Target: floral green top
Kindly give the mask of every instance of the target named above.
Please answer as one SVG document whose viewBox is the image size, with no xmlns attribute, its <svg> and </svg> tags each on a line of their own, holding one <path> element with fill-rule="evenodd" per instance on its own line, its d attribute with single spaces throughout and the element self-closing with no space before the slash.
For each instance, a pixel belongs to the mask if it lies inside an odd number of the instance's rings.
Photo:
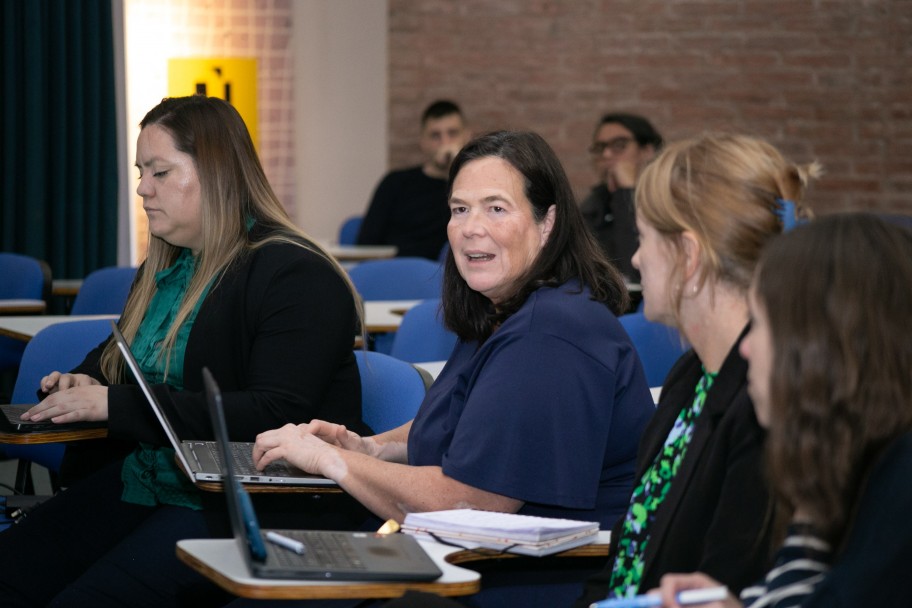
<svg viewBox="0 0 912 608">
<path fill-rule="evenodd" d="M 132 351 L 143 373 L 151 384 L 166 383 L 178 390 L 183 389 L 184 354 L 191 328 L 211 285 L 207 287 L 188 317 L 179 329 L 167 368 L 167 379 L 165 375 L 166 362 L 159 348 L 179 309 L 196 268 L 196 261 L 189 249 L 185 249 L 172 266 L 158 273 L 155 277 L 157 288 L 131 346 Z M 121 473 L 124 486 L 122 498 L 125 502 L 148 506 L 164 504 L 201 509 L 201 499 L 195 486 L 176 464 L 174 450 L 169 447 L 158 447 L 142 443 L 125 460 Z"/>
<path fill-rule="evenodd" d="M 664 500 L 683 461 L 694 430 L 694 423 L 701 413 L 708 393 L 718 373 L 707 372 L 704 367 L 702 377 L 697 385 L 692 403 L 682 409 L 666 440 L 663 448 L 657 455 L 651 467 L 647 469 L 633 492 L 618 543 L 619 550 L 613 566 L 609 587 L 609 597 L 632 597 L 638 593 L 645 562 L 645 551 L 650 538 L 650 525 Z"/>
</svg>

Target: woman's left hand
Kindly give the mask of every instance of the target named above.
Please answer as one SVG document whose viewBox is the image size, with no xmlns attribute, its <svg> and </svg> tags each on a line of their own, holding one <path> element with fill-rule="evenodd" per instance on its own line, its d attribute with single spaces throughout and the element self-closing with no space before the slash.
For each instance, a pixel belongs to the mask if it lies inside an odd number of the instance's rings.
<svg viewBox="0 0 912 608">
<path fill-rule="evenodd" d="M 253 450 L 253 459 L 257 469 L 261 470 L 272 462 L 281 459 L 309 473 L 321 475 L 337 481 L 346 475 L 347 468 L 340 454 L 339 449 L 310 432 L 308 424 L 299 425 L 287 424 L 280 428 L 258 434 Z"/>
<path fill-rule="evenodd" d="M 721 583 L 702 573 L 697 572 L 688 574 L 676 574 L 672 573 L 663 575 L 660 580 L 660 587 L 649 592 L 651 594 L 657 594 L 661 596 L 663 608 L 681 608 L 676 598 L 679 592 L 688 590 L 720 587 Z M 700 603 L 701 608 L 742 608 L 742 603 L 729 592 L 724 600 Z"/>
<path fill-rule="evenodd" d="M 51 419 L 55 423 L 66 423 L 86 421 L 102 421 L 108 419 L 108 412 L 107 387 L 95 384 L 76 386 L 52 393 L 40 403 L 29 410 L 21 417 L 25 420 L 39 421 Z"/>
</svg>

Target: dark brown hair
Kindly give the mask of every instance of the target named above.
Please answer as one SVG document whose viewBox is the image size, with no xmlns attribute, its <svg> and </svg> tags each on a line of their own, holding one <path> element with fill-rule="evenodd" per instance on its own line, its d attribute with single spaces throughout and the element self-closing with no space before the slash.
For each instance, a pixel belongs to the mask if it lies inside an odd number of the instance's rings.
<svg viewBox="0 0 912 608">
<path fill-rule="evenodd" d="M 629 297 L 621 275 L 607 259 L 585 225 L 564 170 L 552 149 L 541 136 L 530 132 L 499 131 L 482 136 L 468 143 L 455 158 L 450 169 L 449 183 L 450 193 L 456 176 L 466 164 L 482 158 L 493 157 L 503 159 L 522 175 L 524 182 L 524 194 L 531 204 L 534 221 L 542 222 L 550 206 L 555 205 L 555 221 L 547 241 L 530 268 L 518 281 L 512 296 L 499 304 L 497 311 L 485 296 L 471 289 L 459 273 L 451 250 L 447 255 L 444 274 L 443 305 L 445 324 L 462 339 L 484 341 L 503 320 L 519 310 L 531 293 L 543 286 L 558 286 L 574 278 L 591 290 L 593 299 L 604 303 L 616 314 L 621 314 L 628 305 Z"/>
<path fill-rule="evenodd" d="M 244 253 L 269 243 L 287 242 L 312 250 L 332 264 L 355 295 L 355 291 L 342 267 L 293 223 L 267 180 L 245 123 L 235 108 L 218 97 L 194 96 L 165 98 L 145 115 L 140 124 L 141 130 L 156 125 L 169 134 L 175 149 L 192 157 L 199 182 L 202 217 L 202 247 L 193 278 L 162 344 L 161 353 L 167 364 L 179 329 L 213 280 Z M 128 298 L 119 326 L 124 335 L 130 342 L 136 334 L 157 287 L 155 274 L 173 264 L 181 249 L 150 233 L 147 257 Z M 113 383 L 122 378 L 123 362 L 115 343 L 110 341 L 103 352 L 101 366 L 106 378 Z M 247 225 L 252 220 L 267 235 L 256 242 L 251 241 Z"/>
<path fill-rule="evenodd" d="M 631 133 L 640 147 L 652 145 L 657 152 L 662 146 L 663 142 L 663 138 L 651 123 L 644 117 L 634 114 L 618 112 L 604 114 L 600 120 L 595 130 L 593 137 L 594 139 L 603 125 L 615 123 L 619 124 Z"/>
<path fill-rule="evenodd" d="M 770 426 L 767 446 L 771 478 L 780 507 L 778 514 L 785 523 L 798 508 L 835 548 L 844 539 L 864 483 L 879 455 L 892 440 L 912 429 L 912 342 L 908 334 L 912 321 L 912 232 L 866 214 L 842 214 L 822 218 L 776 239 L 762 255 L 755 283 L 757 300 L 769 319 L 773 352 L 770 386 Z"/>
</svg>

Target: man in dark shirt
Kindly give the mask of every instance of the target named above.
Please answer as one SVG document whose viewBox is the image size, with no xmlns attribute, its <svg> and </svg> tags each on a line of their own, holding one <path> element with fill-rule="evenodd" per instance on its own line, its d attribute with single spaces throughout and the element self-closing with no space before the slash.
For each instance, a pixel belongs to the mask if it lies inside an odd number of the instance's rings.
<svg viewBox="0 0 912 608">
<path fill-rule="evenodd" d="M 424 257 L 436 260 L 447 240 L 446 229 L 450 214 L 446 198 L 449 167 L 454 157 L 470 137 L 460 107 L 449 101 L 441 100 L 431 104 L 422 114 L 420 146 L 426 161 L 420 166 L 389 172 L 377 187 L 360 228 L 357 243 L 365 245 L 395 245 L 398 249 L 398 256 Z"/>
<path fill-rule="evenodd" d="M 629 282 L 639 283 L 639 274 L 630 262 L 638 246 L 638 235 L 635 222 L 634 187 L 638 176 L 644 165 L 655 156 L 662 143 L 662 138 L 649 121 L 637 115 L 618 113 L 604 115 L 596 128 L 589 150 L 600 181 L 581 204 L 581 210 L 590 228 L 599 241 L 606 254 Z"/>
</svg>

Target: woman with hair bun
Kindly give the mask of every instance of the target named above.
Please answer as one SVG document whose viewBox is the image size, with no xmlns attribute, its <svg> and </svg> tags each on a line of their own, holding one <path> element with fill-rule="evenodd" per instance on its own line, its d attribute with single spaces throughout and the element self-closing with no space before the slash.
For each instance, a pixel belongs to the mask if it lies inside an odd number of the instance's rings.
<svg viewBox="0 0 912 608">
<path fill-rule="evenodd" d="M 912 565 L 912 528 L 907 520 L 912 509 L 912 346 L 907 332 L 912 325 L 912 232 L 869 215 L 844 214 L 823 218 L 773 243 L 761 260 L 750 298 L 754 322 L 740 349 L 749 362 L 749 389 L 759 421 L 768 430 L 767 463 L 777 505 L 775 535 L 781 544 L 774 566 L 761 583 L 740 593 L 744 605 L 757 608 L 909 605 L 905 580 Z M 680 590 L 719 585 L 706 574 L 666 575 L 660 588 L 665 607 L 678 607 L 674 595 Z M 731 608 L 743 605 L 731 595 L 727 600 L 703 605 L 707 608 Z"/>
<path fill-rule="evenodd" d="M 763 247 L 807 213 L 801 202 L 807 182 L 819 173 L 817 165 L 798 166 L 761 138 L 738 135 L 711 134 L 668 145 L 642 173 L 636 189 L 636 214 L 641 243 L 632 261 L 641 273 L 645 317 L 675 327 L 692 347 L 674 366 L 664 382 L 657 410 L 640 442 L 634 486 L 627 513 L 613 529 L 608 567 L 590 581 L 580 607 L 608 597 L 629 597 L 656 586 L 664 573 L 703 570 L 737 591 L 756 580 L 768 567 L 771 503 L 762 465 L 764 436 L 747 392 L 747 366 L 738 349 L 749 327 L 748 288 Z"/>
</svg>

